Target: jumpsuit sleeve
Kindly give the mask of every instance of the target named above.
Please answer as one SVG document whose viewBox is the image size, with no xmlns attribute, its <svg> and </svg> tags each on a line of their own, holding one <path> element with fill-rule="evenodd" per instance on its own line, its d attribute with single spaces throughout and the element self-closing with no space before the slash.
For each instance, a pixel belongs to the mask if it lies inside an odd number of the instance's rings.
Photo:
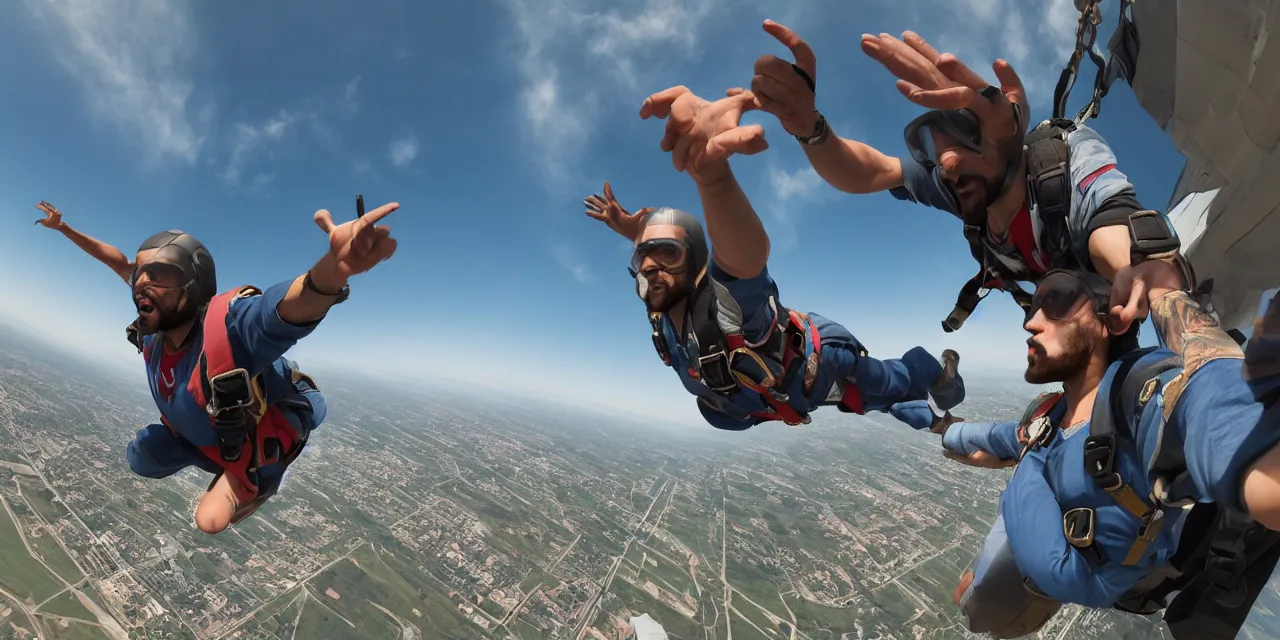
<svg viewBox="0 0 1280 640">
<path fill-rule="evenodd" d="M 257 375 L 286 353 L 291 347 L 314 330 L 318 322 L 295 326 L 283 320 L 277 312 L 277 307 L 294 281 L 290 280 L 271 286 L 260 295 L 234 299 L 227 314 L 227 329 L 236 362 L 248 370 L 250 375 Z"/>
<path fill-rule="evenodd" d="M 1201 500 L 1218 502 L 1241 513 L 1247 512 L 1242 493 L 1244 475 L 1255 461 L 1280 441 L 1280 411 L 1264 411 L 1264 406 L 1257 401 L 1250 386 L 1243 379 L 1244 360 L 1223 358 L 1211 361 L 1202 366 L 1188 381 L 1170 416 L 1166 429 L 1173 429 L 1182 436 L 1187 468 Z"/>
<path fill-rule="evenodd" d="M 1018 440 L 1017 430 L 1019 422 L 977 423 L 957 422 L 950 425 L 943 437 L 943 448 L 958 454 L 967 456 L 977 451 L 984 451 L 993 455 L 1002 460 L 1016 459 L 1023 446 Z"/>
<path fill-rule="evenodd" d="M 766 268 L 753 278 L 736 278 L 726 273 L 716 265 L 713 258 L 707 274 L 725 290 L 741 310 L 743 323 L 742 330 L 743 337 L 750 342 L 756 342 L 762 339 L 772 327 L 774 312 L 770 305 L 770 297 L 778 304 L 778 287 Z"/>
</svg>

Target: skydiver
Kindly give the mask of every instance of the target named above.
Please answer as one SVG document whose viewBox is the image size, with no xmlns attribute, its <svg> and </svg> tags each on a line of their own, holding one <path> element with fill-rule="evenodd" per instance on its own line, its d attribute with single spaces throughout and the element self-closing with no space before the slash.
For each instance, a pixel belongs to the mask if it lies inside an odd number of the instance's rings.
<svg viewBox="0 0 1280 640">
<path fill-rule="evenodd" d="M 794 63 L 766 54 L 756 61 L 750 86 L 759 108 L 776 116 L 786 131 L 796 137 L 815 171 L 836 189 L 855 194 L 889 191 L 894 197 L 947 211 L 961 220 L 979 271 L 961 290 L 956 307 L 942 324 L 946 332 L 958 329 L 989 289 L 1004 289 L 1025 309 L 1030 298 L 1016 283 L 1035 282 L 1053 268 L 1083 268 L 1111 279 L 1132 261 L 1132 254 L 1173 260 L 1180 244 L 1164 213 L 1144 209 L 1106 142 L 1095 130 L 1069 120 L 1047 121 L 1026 132 L 1030 110 L 1022 83 L 1010 64 L 999 59 L 992 66 L 1001 86 L 995 89 L 952 54 L 940 54 L 916 33 L 904 32 L 902 41 L 887 34 L 862 36 L 862 50 L 898 77 L 897 89 L 912 102 L 931 109 L 908 124 L 903 133 L 909 153 L 900 159 L 860 142 L 838 137 L 815 105 L 816 57 L 810 46 L 789 28 L 766 20 L 763 29 L 792 51 Z M 1195 278 L 1180 255 L 1176 258 L 1187 280 Z"/>
<path fill-rule="evenodd" d="M 1003 423 L 956 423 L 942 437 L 948 456 L 979 467 L 1017 466 L 1002 496 L 999 516 L 973 569 L 955 592 L 971 630 L 1009 639 L 1040 630 L 1064 602 L 1148 614 L 1161 610 L 1175 638 L 1234 638 L 1280 556 L 1280 377 L 1280 299 L 1273 299 L 1264 319 L 1259 320 L 1245 353 L 1183 289 L 1180 271 L 1165 261 L 1152 260 L 1120 270 L 1113 288 L 1098 275 L 1081 271 L 1050 271 L 1037 287 L 1024 329 L 1030 334 L 1026 380 L 1035 384 L 1063 382 L 1063 392 L 1040 396 L 1020 421 Z M 1136 350 L 1140 302 L 1147 302 L 1154 326 L 1167 348 Z M 1181 595 L 1167 603 L 1171 591 Z"/>
<path fill-rule="evenodd" d="M 698 398 L 698 407 L 705 420 L 718 429 L 743 430 L 765 421 L 780 420 L 792 425 L 809 423 L 811 411 L 820 405 L 835 405 L 845 412 L 887 411 L 896 405 L 916 429 L 938 428 L 938 419 L 927 406 L 905 404 L 930 398 L 946 412 L 963 401 L 964 388 L 955 351 L 945 351 L 942 363 L 918 346 L 896 360 L 874 360 L 846 328 L 816 314 L 803 314 L 782 306 L 776 285 L 767 271 L 769 239 L 757 215 L 733 175 L 727 158 L 734 153 L 757 153 L 767 147 L 759 127 L 739 127 L 738 120 L 750 102 L 740 96 L 709 103 L 683 87 L 675 87 L 647 97 L 640 112 L 642 118 L 658 117 L 668 119 L 662 149 L 671 152 L 675 169 L 690 174 L 702 200 L 711 249 L 698 220 L 688 213 L 669 208 L 648 208 L 629 215 L 618 204 L 606 182 L 603 195 L 587 198 L 588 214 L 635 244 L 629 269 L 649 313 L 655 346 L 665 363 L 675 369 L 687 390 Z"/>
<path fill-rule="evenodd" d="M 264 290 L 242 286 L 218 294 L 214 261 L 209 251 L 193 236 L 178 230 L 161 231 L 141 244 L 132 262 L 114 247 L 69 229 L 55 207 L 44 201 L 38 206 L 47 216 L 38 223 L 61 231 L 88 253 L 109 266 L 129 284 L 138 317 L 127 329 L 128 339 L 143 353 L 152 394 L 162 419 L 140 430 L 125 451 L 131 471 L 146 478 L 165 478 L 193 465 L 216 476 L 195 508 L 194 520 L 199 530 L 212 535 L 245 518 L 278 491 L 287 467 L 295 461 L 327 413 L 326 401 L 313 380 L 282 356 L 300 339 L 310 334 L 331 308 L 349 296 L 348 279 L 391 257 L 397 246 L 387 227 L 374 225 L 400 206 L 392 202 L 343 225 L 335 225 L 329 212 L 321 209 L 314 216 L 315 223 L 329 235 L 329 249 L 307 273 Z"/>
</svg>

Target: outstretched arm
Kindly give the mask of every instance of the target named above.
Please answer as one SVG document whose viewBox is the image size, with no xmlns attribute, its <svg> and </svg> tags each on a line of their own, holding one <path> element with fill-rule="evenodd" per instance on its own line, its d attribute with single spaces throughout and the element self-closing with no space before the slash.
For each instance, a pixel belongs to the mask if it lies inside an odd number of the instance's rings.
<svg viewBox="0 0 1280 640">
<path fill-rule="evenodd" d="M 687 172 L 696 184 L 703 206 L 714 263 L 731 278 L 753 279 L 764 271 L 770 250 L 769 239 L 757 214 L 731 171 L 728 160 L 735 153 L 752 154 L 761 152 L 768 147 L 761 125 L 739 126 L 743 112 L 753 108 L 755 97 L 751 92 L 743 92 L 711 103 L 695 95 L 687 87 L 677 86 L 649 96 L 643 104 L 640 113 L 642 120 L 654 116 L 668 120 L 660 148 L 670 153 L 676 171 Z"/>
<path fill-rule="evenodd" d="M 340 300 L 341 291 L 351 276 L 368 271 L 395 252 L 396 242 L 390 235 L 389 227 L 374 225 L 399 207 L 398 203 L 390 203 L 342 225 L 335 226 L 328 210 L 319 210 L 314 217 L 316 224 L 329 235 L 329 251 L 306 273 L 290 281 L 275 285 L 259 296 L 237 299 L 229 311 L 228 325 L 245 349 L 241 361 L 249 364 L 250 374 L 256 374 L 284 354 L 294 343 L 311 332 L 332 306 Z"/>
<path fill-rule="evenodd" d="M 944 455 L 956 461 L 973 466 L 992 468 L 1006 467 L 1015 465 L 1022 446 L 1018 437 L 1018 421 L 999 423 L 979 423 L 957 422 L 952 424 L 943 436 Z"/>
<path fill-rule="evenodd" d="M 47 216 L 43 219 L 37 220 L 36 224 L 57 230 L 88 254 L 110 268 L 125 282 L 129 283 L 134 265 L 130 259 L 117 248 L 87 235 L 72 228 L 62 220 L 62 213 L 48 202 L 43 201 L 35 206 Z"/>
<path fill-rule="evenodd" d="M 715 264 L 728 275 L 741 279 L 751 279 L 761 274 L 766 267 L 770 251 L 770 240 L 758 215 L 730 169 L 726 159 L 724 177 L 707 184 L 698 183 L 698 187 Z"/>
</svg>

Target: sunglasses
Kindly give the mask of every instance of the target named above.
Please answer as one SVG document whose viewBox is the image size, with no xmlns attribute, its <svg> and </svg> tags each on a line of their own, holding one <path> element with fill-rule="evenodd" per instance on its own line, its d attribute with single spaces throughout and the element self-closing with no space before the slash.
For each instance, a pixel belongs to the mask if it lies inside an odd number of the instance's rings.
<svg viewBox="0 0 1280 640">
<path fill-rule="evenodd" d="M 686 252 L 686 248 L 683 242 L 667 238 L 659 238 L 642 242 L 637 245 L 632 255 L 628 271 L 632 277 L 636 277 L 641 273 L 644 262 L 650 258 L 657 264 L 659 269 L 674 274 L 682 273 Z"/>
<path fill-rule="evenodd" d="M 1038 311 L 1043 311 L 1046 318 L 1055 321 L 1066 320 L 1079 305 L 1082 299 L 1086 299 L 1093 304 L 1095 314 L 1105 322 L 1109 315 L 1109 299 L 1104 299 L 1101 294 L 1079 276 L 1071 272 L 1060 270 L 1048 272 L 1040 281 L 1032 297 L 1032 301 L 1026 312 L 1026 320 L 1030 320 Z"/>
</svg>

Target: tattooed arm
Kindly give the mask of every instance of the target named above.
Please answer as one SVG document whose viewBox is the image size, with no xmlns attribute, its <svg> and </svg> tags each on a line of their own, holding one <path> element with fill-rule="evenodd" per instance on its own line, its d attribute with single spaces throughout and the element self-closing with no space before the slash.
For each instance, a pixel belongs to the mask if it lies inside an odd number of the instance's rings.
<svg viewBox="0 0 1280 640">
<path fill-rule="evenodd" d="M 1192 300 L 1187 292 L 1179 290 L 1159 290 L 1152 288 L 1151 313 L 1152 321 L 1168 349 L 1183 356 L 1183 370 L 1164 390 L 1166 421 L 1170 417 L 1192 376 L 1209 362 L 1221 359 L 1243 359 L 1244 355 L 1238 344 L 1220 326 L 1217 321 Z"/>
</svg>

